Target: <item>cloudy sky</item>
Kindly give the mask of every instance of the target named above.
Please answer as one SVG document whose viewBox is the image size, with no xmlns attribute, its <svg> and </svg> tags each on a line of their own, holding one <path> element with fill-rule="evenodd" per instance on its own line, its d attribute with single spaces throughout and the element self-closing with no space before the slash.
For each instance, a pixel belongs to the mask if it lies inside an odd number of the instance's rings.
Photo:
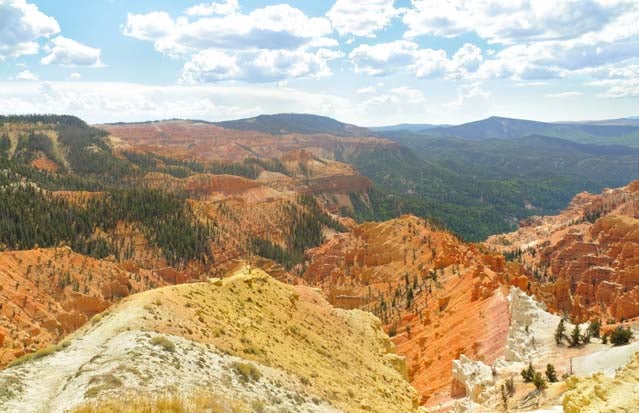
<svg viewBox="0 0 639 413">
<path fill-rule="evenodd" d="M 459 123 L 494 115 L 553 121 L 639 116 L 639 0 L 288 0 L 221 0 L 210 2 L 179 0 L 0 0 L 0 113 L 54 112 L 78 115 L 91 123 L 179 118 L 222 120 L 266 113 L 297 112 L 322 114 L 363 126 L 402 123 Z"/>
</svg>

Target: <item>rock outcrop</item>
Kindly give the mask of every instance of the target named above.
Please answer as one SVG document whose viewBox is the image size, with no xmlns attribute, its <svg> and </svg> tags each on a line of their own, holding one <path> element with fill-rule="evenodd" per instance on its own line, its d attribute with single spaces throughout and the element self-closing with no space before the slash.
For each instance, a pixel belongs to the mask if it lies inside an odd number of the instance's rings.
<svg viewBox="0 0 639 413">
<path fill-rule="evenodd" d="M 481 253 L 477 248 L 459 241 L 450 233 L 435 229 L 423 220 L 412 216 L 404 216 L 387 222 L 358 224 L 349 233 L 337 234 L 318 248 L 309 251 L 310 264 L 303 277 L 305 281 L 322 289 L 332 304 L 346 308 L 361 308 L 372 312 L 382 319 L 400 354 L 406 355 L 411 382 L 420 393 L 422 403 L 432 407 L 447 402 L 459 391 L 454 382 L 452 364 L 461 355 L 490 364 L 504 353 L 509 324 L 508 301 L 500 286 L 511 270 L 500 256 Z"/>
<path fill-rule="evenodd" d="M 530 291 L 546 303 L 551 310 L 558 312 L 568 312 L 573 319 L 583 322 L 597 317 L 606 320 L 625 320 L 639 316 L 639 202 L 638 181 L 622 188 L 606 190 L 599 195 L 578 194 L 567 209 L 559 215 L 534 219 L 515 233 L 492 236 L 486 241 L 487 245 L 521 263 L 526 270 Z"/>
<path fill-rule="evenodd" d="M 639 352 L 628 365 L 622 369 L 612 378 L 602 373 L 597 373 L 589 377 L 573 377 L 567 380 L 569 390 L 564 394 L 563 407 L 565 413 L 601 413 L 632 412 L 636 411 L 639 404 L 639 362 Z"/>
</svg>

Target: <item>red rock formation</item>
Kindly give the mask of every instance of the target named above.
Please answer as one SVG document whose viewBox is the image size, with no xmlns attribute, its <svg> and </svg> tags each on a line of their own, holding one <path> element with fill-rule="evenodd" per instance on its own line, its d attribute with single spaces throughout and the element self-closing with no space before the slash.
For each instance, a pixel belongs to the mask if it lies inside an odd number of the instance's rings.
<svg viewBox="0 0 639 413">
<path fill-rule="evenodd" d="M 566 210 L 557 216 L 532 219 L 530 224 L 513 233 L 490 237 L 486 244 L 501 252 L 523 251 L 520 260 L 528 270 L 529 280 L 533 285 L 532 290 L 555 311 L 566 311 L 579 322 L 595 317 L 620 320 L 639 316 L 639 218 L 639 180 L 623 188 L 606 190 L 600 195 L 578 194 Z"/>
<path fill-rule="evenodd" d="M 78 328 L 94 315 L 103 311 L 114 302 L 135 292 L 167 284 L 163 279 L 146 270 L 128 271 L 118 264 L 94 259 L 77 254 L 66 248 L 4 252 L 0 253 L 0 367 L 25 353 L 34 351 L 58 340 L 63 336 Z"/>
<path fill-rule="evenodd" d="M 516 269 L 508 268 L 502 256 L 482 254 L 476 247 L 461 242 L 449 233 L 434 229 L 422 220 L 412 216 L 403 217 L 382 223 L 367 223 L 355 226 L 350 233 L 337 235 L 321 246 L 308 253 L 310 262 L 304 277 L 309 283 L 321 287 L 334 305 L 349 308 L 358 307 L 372 311 L 384 321 L 387 331 L 392 334 L 399 353 L 406 356 L 411 382 L 420 391 L 422 404 L 435 405 L 455 396 L 452 380 L 452 361 L 461 354 L 490 363 L 503 354 L 509 323 L 507 302 L 500 288 L 500 280 L 516 279 Z"/>
</svg>

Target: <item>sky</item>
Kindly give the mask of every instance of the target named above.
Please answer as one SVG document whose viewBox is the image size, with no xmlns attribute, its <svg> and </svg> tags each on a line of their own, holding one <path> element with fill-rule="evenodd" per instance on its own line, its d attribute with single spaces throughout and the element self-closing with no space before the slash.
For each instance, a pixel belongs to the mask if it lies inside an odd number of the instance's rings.
<svg viewBox="0 0 639 413">
<path fill-rule="evenodd" d="M 91 123 L 182 118 L 218 121 L 275 113 L 314 113 L 365 126 L 411 123 L 459 124 L 493 115 L 547 121 L 607 119 L 639 115 L 639 0 L 288 0 L 220 0 L 209 2 L 178 0 L 0 0 L 0 113 L 60 113 L 76 115 Z"/>
</svg>

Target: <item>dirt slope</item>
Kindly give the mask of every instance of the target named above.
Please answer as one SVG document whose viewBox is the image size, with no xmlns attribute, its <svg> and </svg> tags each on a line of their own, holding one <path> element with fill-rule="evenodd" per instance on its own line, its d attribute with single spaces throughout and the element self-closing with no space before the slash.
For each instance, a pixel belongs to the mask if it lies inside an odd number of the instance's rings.
<svg viewBox="0 0 639 413">
<path fill-rule="evenodd" d="M 152 290 L 129 297 L 66 339 L 69 343 L 52 354 L 1 371 L 0 410 L 58 412 L 91 401 L 116 398 L 136 393 L 212 391 L 251 406 L 260 405 L 264 411 L 288 411 L 406 412 L 415 411 L 416 393 L 405 379 L 405 365 L 402 358 L 394 354 L 393 345 L 381 329 L 380 321 L 366 312 L 334 309 L 315 291 L 307 287 L 295 287 L 279 283 L 261 270 L 243 267 L 228 278 L 204 283 L 179 285 Z"/>
</svg>

